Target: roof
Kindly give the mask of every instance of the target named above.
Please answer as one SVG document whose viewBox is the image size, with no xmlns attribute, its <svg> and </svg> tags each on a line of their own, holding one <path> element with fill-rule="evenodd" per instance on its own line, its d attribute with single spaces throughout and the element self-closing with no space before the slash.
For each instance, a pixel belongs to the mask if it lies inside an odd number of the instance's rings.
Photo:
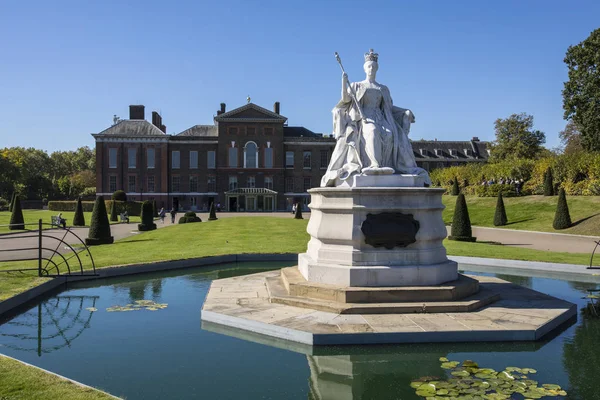
<svg viewBox="0 0 600 400">
<path fill-rule="evenodd" d="M 416 161 L 449 159 L 452 160 L 472 160 L 477 159 L 482 160 L 487 160 L 489 156 L 487 150 L 489 143 L 476 140 L 466 141 L 430 141 L 420 140 L 411 142 Z"/>
<path fill-rule="evenodd" d="M 130 136 L 166 136 L 166 134 L 149 122 L 145 120 L 121 120 L 116 124 L 98 133 L 98 135 Z"/>
<path fill-rule="evenodd" d="M 303 137 L 307 138 L 314 137 L 322 137 L 323 135 L 322 134 L 318 134 L 304 127 L 298 126 L 292 127 L 288 126 L 284 126 L 283 130 L 284 136 L 285 137 Z"/>
<path fill-rule="evenodd" d="M 241 120 L 253 122 L 284 122 L 288 119 L 281 115 L 268 110 L 252 103 L 249 103 L 245 105 L 214 117 L 214 121 L 236 121 Z"/>
<path fill-rule="evenodd" d="M 263 188 L 238 188 L 225 192 L 226 195 L 241 194 L 254 194 L 271 195 L 275 195 L 278 193 L 277 192 L 269 189 Z"/>
<path fill-rule="evenodd" d="M 218 131 L 216 125 L 196 125 L 187 129 L 176 135 L 177 136 L 183 136 L 204 137 L 218 137 Z"/>
</svg>

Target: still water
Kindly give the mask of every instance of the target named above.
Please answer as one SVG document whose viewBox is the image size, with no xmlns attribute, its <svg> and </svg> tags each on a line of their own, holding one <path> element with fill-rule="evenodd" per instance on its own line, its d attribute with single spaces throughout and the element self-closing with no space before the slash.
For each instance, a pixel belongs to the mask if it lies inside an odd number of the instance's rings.
<svg viewBox="0 0 600 400">
<path fill-rule="evenodd" d="M 0 325 L 0 352 L 130 400 L 145 399 L 419 399 L 409 385 L 411 380 L 424 376 L 445 376 L 438 359 L 443 356 L 455 361 L 474 360 L 481 366 L 501 370 L 508 366 L 527 367 L 539 370 L 534 378 L 541 383 L 560 384 L 569 394 L 568 399 L 600 399 L 597 380 L 600 375 L 600 321 L 579 315 L 578 320 L 551 338 L 533 343 L 421 344 L 417 345 L 310 347 L 274 340 L 200 322 L 200 310 L 212 280 L 288 266 L 293 263 L 245 263 L 223 265 L 76 284 Z M 588 302 L 583 298 L 596 284 L 535 277 L 496 275 L 501 278 L 572 302 L 583 308 Z M 166 309 L 120 312 L 106 312 L 109 307 L 134 303 L 137 299 L 169 304 Z"/>
</svg>

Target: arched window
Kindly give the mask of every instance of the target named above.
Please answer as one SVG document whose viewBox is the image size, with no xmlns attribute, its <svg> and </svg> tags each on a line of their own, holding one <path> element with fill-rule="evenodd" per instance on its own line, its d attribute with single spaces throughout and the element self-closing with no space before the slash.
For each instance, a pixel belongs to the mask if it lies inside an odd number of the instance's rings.
<svg viewBox="0 0 600 400">
<path fill-rule="evenodd" d="M 247 142 L 244 148 L 244 154 L 245 168 L 258 168 L 258 149 L 256 143 L 252 142 Z"/>
</svg>

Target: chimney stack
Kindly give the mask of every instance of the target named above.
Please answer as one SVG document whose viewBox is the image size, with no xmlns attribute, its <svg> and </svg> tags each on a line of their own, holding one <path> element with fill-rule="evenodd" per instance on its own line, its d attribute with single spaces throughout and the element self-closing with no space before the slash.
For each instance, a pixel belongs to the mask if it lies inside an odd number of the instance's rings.
<svg viewBox="0 0 600 400">
<path fill-rule="evenodd" d="M 220 110 L 217 111 L 217 115 L 218 115 L 222 114 L 226 112 L 226 104 L 224 103 L 220 103 Z"/>
<path fill-rule="evenodd" d="M 160 129 L 163 133 L 166 133 L 166 126 L 163 124 L 161 124 Z"/>
<path fill-rule="evenodd" d="M 480 140 L 479 138 L 474 136 L 473 138 L 472 136 L 472 141 L 475 142 L 479 142 Z"/>
<path fill-rule="evenodd" d="M 280 114 L 280 102 L 275 102 L 274 105 L 273 109 L 274 113 L 279 114 Z"/>
<path fill-rule="evenodd" d="M 130 113 L 129 119 L 132 120 L 144 120 L 145 118 L 145 109 L 144 105 L 129 105 Z"/>
<path fill-rule="evenodd" d="M 162 118 L 158 112 L 154 111 L 152 113 L 152 124 L 158 128 L 160 129 L 162 124 Z"/>
</svg>

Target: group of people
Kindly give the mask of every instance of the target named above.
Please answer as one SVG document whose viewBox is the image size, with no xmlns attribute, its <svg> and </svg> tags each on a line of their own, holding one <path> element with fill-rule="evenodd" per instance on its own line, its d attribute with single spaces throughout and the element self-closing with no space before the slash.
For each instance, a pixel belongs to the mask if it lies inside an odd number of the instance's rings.
<svg viewBox="0 0 600 400">
<path fill-rule="evenodd" d="M 483 177 L 481 184 L 483 186 L 487 186 L 496 184 L 505 185 L 514 185 L 515 189 L 517 195 L 519 195 L 524 183 L 524 179 L 514 179 L 511 177 L 504 178 L 502 177 L 496 181 L 494 178 L 487 180 Z"/>
<path fill-rule="evenodd" d="M 169 212 L 169 213 L 171 217 L 171 223 L 174 224 L 176 219 L 177 211 L 175 208 L 172 208 Z M 167 211 L 162 207 L 159 212 L 158 214 L 161 221 L 164 224 L 165 219 Z"/>
</svg>

